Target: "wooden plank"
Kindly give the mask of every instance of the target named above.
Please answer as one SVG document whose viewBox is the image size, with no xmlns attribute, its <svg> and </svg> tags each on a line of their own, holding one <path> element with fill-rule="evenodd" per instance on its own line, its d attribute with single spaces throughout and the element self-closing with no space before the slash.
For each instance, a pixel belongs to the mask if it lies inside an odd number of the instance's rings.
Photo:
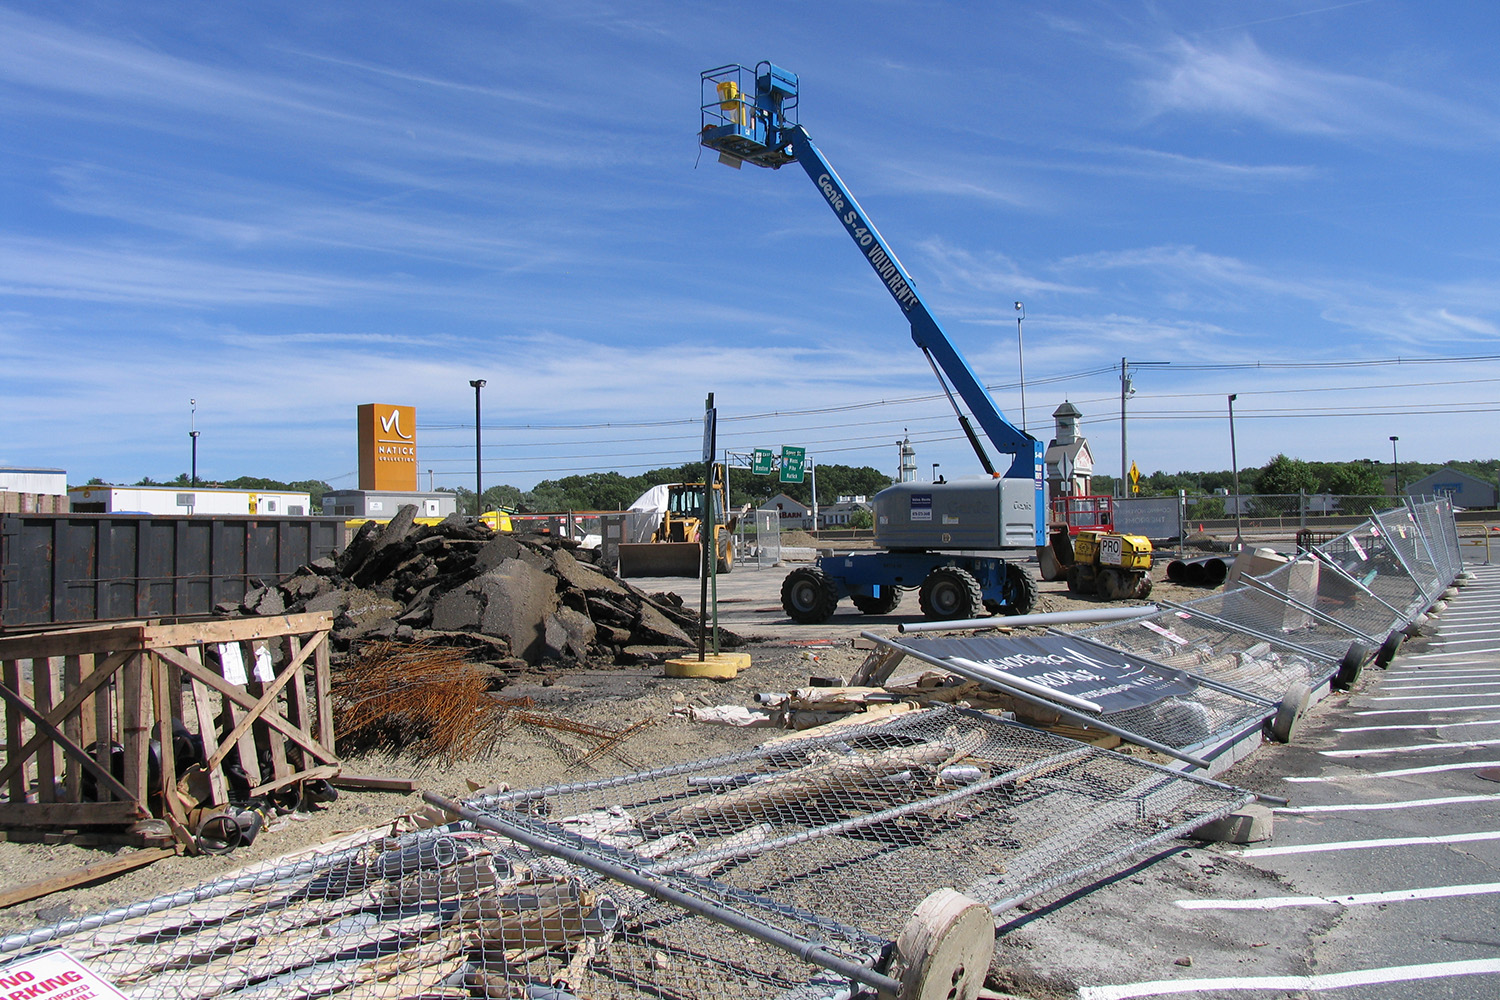
<svg viewBox="0 0 1500 1000">
<path fill-rule="evenodd" d="M 142 630 L 142 644 L 154 648 L 165 646 L 179 647 L 200 643 L 215 643 L 245 641 L 328 630 L 332 627 L 332 615 L 327 613 L 305 613 L 301 614 L 221 620 L 166 626 L 152 626 Z"/>
<path fill-rule="evenodd" d="M 65 874 L 46 878 L 0 892 L 0 908 L 4 908 L 64 890 L 73 888 L 139 868 L 167 857 L 176 856 L 176 848 L 155 848 L 137 851 Z"/>
<path fill-rule="evenodd" d="M 85 723 L 91 721 L 91 717 L 81 710 L 76 710 L 67 714 L 62 721 L 63 734 L 80 746 L 85 747 L 92 742 L 91 736 L 85 736 Z M 62 675 L 64 700 L 80 687 L 82 677 L 82 656 L 76 655 L 65 656 Z M 72 802 L 80 801 L 82 770 L 81 764 L 66 768 L 64 780 L 64 792 L 66 800 Z"/>
<path fill-rule="evenodd" d="M 43 713 L 49 725 L 57 726 L 72 712 L 125 661 L 135 654 L 130 651 L 123 651 L 111 655 L 104 664 L 64 698 L 62 702 L 49 713 Z M 20 756 L 21 761 L 30 756 L 45 738 L 35 734 L 23 747 Z M 0 769 L 0 784 L 11 775 L 11 763 Z M 106 720 L 101 724 L 96 724 L 107 736 L 111 731 L 106 713 Z M 108 768 L 107 745 L 102 759 L 100 764 Z M 13 686 L 11 690 L 19 690 Z"/>
<path fill-rule="evenodd" d="M 331 688 L 330 644 L 326 641 L 319 643 L 315 656 L 315 706 L 318 716 L 319 727 L 318 736 L 331 754 L 336 754 Z M 328 633 L 324 632 L 321 637 L 326 639 Z"/>
<path fill-rule="evenodd" d="M 9 800 L 12 804 L 27 801 L 27 770 L 24 765 L 31 753 L 22 750 L 23 741 L 22 728 L 23 716 L 19 708 L 12 706 L 7 698 L 5 711 L 7 758 L 6 770 L 9 774 Z M 15 691 L 20 691 L 20 663 L 14 659 L 6 659 L 0 667 L 0 680 L 5 688 Z"/>
<path fill-rule="evenodd" d="M 241 768 L 248 776 L 251 785 L 258 785 L 263 781 L 253 735 L 250 731 L 250 724 L 254 718 L 253 714 L 247 714 L 245 705 L 237 699 L 228 697 L 226 692 L 224 708 L 233 727 L 230 734 L 222 740 L 218 757 L 209 759 L 206 766 L 210 770 L 216 770 L 232 750 L 236 750 Z M 251 703 L 249 707 L 253 709 L 255 703 L 243 689 L 226 679 L 225 683 Z"/>
<path fill-rule="evenodd" d="M 253 797 L 265 794 L 304 780 L 331 779 L 337 776 L 340 770 L 340 765 L 321 765 L 316 767 L 281 778 L 275 779 L 265 784 L 252 788 L 250 793 Z"/>
<path fill-rule="evenodd" d="M 16 659 L 52 656 L 64 656 L 130 648 L 140 648 L 144 622 L 125 625 L 113 624 L 104 628 L 97 627 L 0 637 L 0 659 Z"/>
<path fill-rule="evenodd" d="M 144 656 L 137 652 L 122 667 L 120 718 L 121 744 L 124 750 L 124 787 L 127 791 L 127 797 L 143 804 L 147 802 L 148 754 L 148 709 L 144 684 Z"/>
<path fill-rule="evenodd" d="M 112 793 L 127 799 L 131 798 L 126 788 L 106 769 L 102 768 L 79 747 L 37 713 L 26 701 L 7 686 L 0 684 L 0 696 L 7 704 L 19 710 L 20 715 L 28 719 L 41 731 L 64 747 L 66 751 L 94 774 L 97 780 Z"/>
<path fill-rule="evenodd" d="M 61 828 L 92 825 L 123 825 L 131 823 L 148 815 L 144 807 L 131 800 L 99 803 L 7 803 L 0 819 L 0 827 L 48 827 Z"/>
<path fill-rule="evenodd" d="M 330 779 L 334 787 L 356 790 L 390 791 L 404 793 L 412 793 L 418 789 L 415 779 L 379 776 L 342 774 Z"/>
<path fill-rule="evenodd" d="M 194 666 L 179 650 L 163 647 L 155 650 L 158 655 L 178 663 L 184 671 L 243 708 L 253 707 L 255 701 L 242 690 L 226 681 L 215 672 L 200 665 Z M 339 763 L 334 754 L 307 732 L 292 725 L 280 716 L 267 713 L 265 721 L 311 753 L 317 760 L 327 763 Z"/>
<path fill-rule="evenodd" d="M 101 769 L 110 770 L 112 762 L 112 749 L 114 741 L 115 725 L 118 714 L 116 709 L 119 684 L 116 679 L 119 665 L 105 670 L 113 656 L 103 664 L 96 664 L 95 673 L 90 675 L 89 681 L 94 683 L 97 688 L 94 698 L 94 713 L 97 742 L 95 748 L 95 761 Z"/>
<path fill-rule="evenodd" d="M 310 721 L 308 710 L 305 665 L 305 658 L 300 657 L 302 646 L 300 637 L 290 635 L 287 639 L 289 653 L 294 665 L 288 669 L 295 669 L 295 675 L 289 684 L 287 710 L 285 716 L 293 725 L 305 729 Z M 294 745 L 288 748 L 290 764 L 299 768 L 310 766 L 302 750 Z"/>
<path fill-rule="evenodd" d="M 150 667 L 160 758 L 159 779 L 164 811 L 180 825 L 187 824 L 186 811 L 177 793 L 173 721 L 174 717 L 173 694 L 169 683 L 168 664 L 155 654 L 144 654 Z"/>
<path fill-rule="evenodd" d="M 272 764 L 272 778 L 277 781 L 288 778 L 292 774 L 292 770 L 288 765 L 284 739 L 279 734 L 269 730 L 265 725 L 261 728 L 267 739 L 268 751 Z M 289 702 L 289 697 L 285 692 L 286 685 L 297 676 L 289 666 L 282 675 L 273 683 L 273 688 L 279 685 L 283 690 L 267 690 L 264 696 L 270 698 L 270 707 L 275 708 L 279 702 Z M 255 643 L 257 658 L 262 648 L 269 652 L 269 646 L 264 642 Z M 283 709 L 279 714 L 286 715 Z"/>
<path fill-rule="evenodd" d="M 37 658 L 32 660 L 32 703 L 42 717 L 46 717 L 53 707 L 54 677 L 54 668 L 61 665 L 61 661 L 51 658 Z M 38 802 L 49 803 L 57 801 L 56 790 L 56 780 L 58 772 L 57 745 L 49 741 L 43 741 L 36 754 L 37 782 L 36 793 Z"/>
<path fill-rule="evenodd" d="M 219 748 L 218 738 L 209 690 L 198 679 L 188 676 L 205 760 L 216 756 Z M 210 792 L 210 804 L 217 806 L 227 805 L 229 801 L 227 783 L 221 768 L 213 768 L 207 775 Z M 201 665 L 201 647 L 194 646 L 187 649 L 185 654 Z"/>
</svg>

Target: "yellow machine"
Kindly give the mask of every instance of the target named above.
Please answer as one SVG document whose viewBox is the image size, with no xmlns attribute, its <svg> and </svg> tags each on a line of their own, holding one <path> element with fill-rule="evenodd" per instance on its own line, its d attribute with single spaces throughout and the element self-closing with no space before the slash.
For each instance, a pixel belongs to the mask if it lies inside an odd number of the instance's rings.
<svg viewBox="0 0 1500 1000">
<path fill-rule="evenodd" d="M 716 567 L 718 574 L 730 573 L 733 568 L 733 533 L 738 519 L 725 517 L 728 506 L 728 492 L 722 465 L 714 464 L 711 483 L 669 484 L 667 502 L 660 522 L 648 542 L 620 544 L 618 573 L 623 577 L 660 576 L 680 576 L 697 577 L 700 573 L 705 501 L 711 497 L 712 529 L 717 554 Z"/>
<path fill-rule="evenodd" d="M 1085 530 L 1079 532 L 1073 542 L 1073 563 L 1066 570 L 1068 588 L 1072 593 L 1095 594 L 1110 600 L 1144 599 L 1150 594 L 1152 587 L 1151 573 L 1153 550 L 1148 539 L 1143 536 Z"/>
<path fill-rule="evenodd" d="M 509 532 L 514 529 L 508 513 L 504 511 L 488 511 L 480 516 L 480 521 L 496 532 Z M 346 522 L 347 530 L 351 536 L 361 526 L 367 521 L 373 520 L 382 525 L 389 523 L 389 518 L 361 518 L 350 518 Z M 413 519 L 415 524 L 434 526 L 442 523 L 446 518 L 428 517 L 417 517 Z"/>
</svg>

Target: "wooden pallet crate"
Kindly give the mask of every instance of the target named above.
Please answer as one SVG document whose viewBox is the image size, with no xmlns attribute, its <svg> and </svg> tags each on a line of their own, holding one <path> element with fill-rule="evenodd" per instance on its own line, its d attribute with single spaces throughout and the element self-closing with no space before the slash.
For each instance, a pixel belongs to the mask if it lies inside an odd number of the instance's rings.
<svg viewBox="0 0 1500 1000">
<path fill-rule="evenodd" d="M 223 765 L 238 763 L 254 797 L 338 773 L 330 691 L 329 614 L 302 614 L 165 625 L 136 622 L 0 637 L 0 695 L 5 707 L 5 751 L 0 773 L 0 828 L 53 829 L 126 825 L 151 817 L 164 818 L 183 840 L 196 814 L 229 804 L 231 790 Z M 186 735 L 205 761 L 179 780 L 177 747 Z"/>
</svg>

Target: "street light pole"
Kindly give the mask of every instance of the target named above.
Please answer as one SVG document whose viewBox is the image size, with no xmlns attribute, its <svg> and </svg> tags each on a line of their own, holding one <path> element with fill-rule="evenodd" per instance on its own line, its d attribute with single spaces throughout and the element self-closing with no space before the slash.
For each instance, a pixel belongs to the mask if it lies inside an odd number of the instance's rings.
<svg viewBox="0 0 1500 1000">
<path fill-rule="evenodd" d="M 197 481 L 196 467 L 197 463 L 197 448 L 199 433 L 196 429 L 196 399 L 190 399 L 191 415 L 190 433 L 191 445 L 191 469 L 190 478 L 192 487 L 196 489 Z"/>
<path fill-rule="evenodd" d="M 476 459 L 476 508 L 475 513 L 476 517 L 482 515 L 483 511 L 481 421 L 481 390 L 488 383 L 483 378 L 468 382 L 475 391 L 475 437 Z"/>
<path fill-rule="evenodd" d="M 935 482 L 937 481 L 938 471 L 940 463 L 932 463 L 932 481 Z"/>
<path fill-rule="evenodd" d="M 1017 313 L 1018 350 L 1022 427 L 1023 432 L 1027 432 L 1024 362 L 1024 348 L 1022 334 L 1022 321 L 1025 317 L 1024 303 L 1016 301 L 1014 305 Z"/>
<path fill-rule="evenodd" d="M 1399 469 L 1399 464 L 1397 456 L 1397 443 L 1400 437 L 1393 435 L 1388 439 L 1392 442 L 1393 465 L 1393 494 L 1398 500 L 1400 496 Z"/>
<path fill-rule="evenodd" d="M 1228 401 L 1229 425 L 1231 444 L 1231 454 L 1236 526 L 1235 548 L 1237 553 L 1243 546 L 1241 513 L 1240 492 L 1237 467 L 1237 456 L 1235 440 L 1234 417 L 1233 403 L 1237 398 L 1237 394 L 1228 394 Z"/>
</svg>

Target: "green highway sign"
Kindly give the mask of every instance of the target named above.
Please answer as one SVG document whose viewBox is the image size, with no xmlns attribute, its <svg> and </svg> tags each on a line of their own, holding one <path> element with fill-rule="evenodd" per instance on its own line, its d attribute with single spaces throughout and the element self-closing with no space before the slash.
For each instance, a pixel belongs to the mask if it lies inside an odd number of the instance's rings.
<svg viewBox="0 0 1500 1000">
<path fill-rule="evenodd" d="M 770 475 L 774 470 L 774 453 L 769 449 L 762 449 L 758 448 L 753 450 L 752 474 L 757 475 Z"/>
<path fill-rule="evenodd" d="M 783 446 L 781 452 L 781 464 L 779 481 L 783 483 L 803 483 L 805 476 L 805 467 L 806 449 L 801 447 Z"/>
</svg>

